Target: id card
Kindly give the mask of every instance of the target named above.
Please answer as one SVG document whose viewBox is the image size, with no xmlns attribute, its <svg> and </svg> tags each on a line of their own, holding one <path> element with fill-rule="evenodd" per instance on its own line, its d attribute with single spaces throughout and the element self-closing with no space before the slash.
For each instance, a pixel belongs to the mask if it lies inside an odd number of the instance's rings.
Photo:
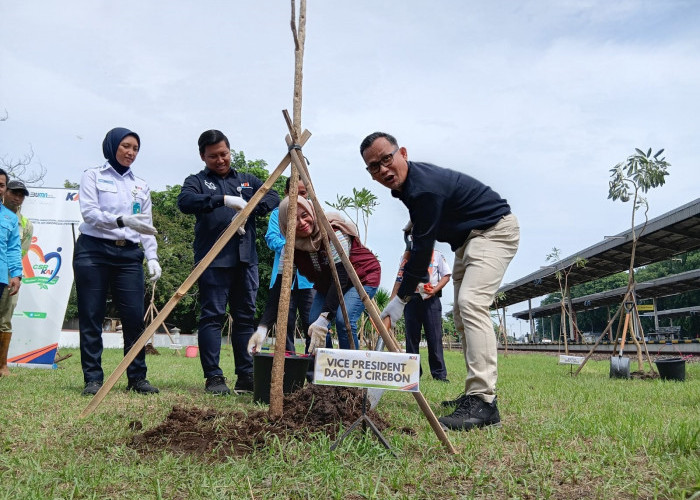
<svg viewBox="0 0 700 500">
<path fill-rule="evenodd" d="M 133 201 L 132 204 L 132 214 L 140 214 L 141 212 L 141 203 L 137 201 Z"/>
</svg>

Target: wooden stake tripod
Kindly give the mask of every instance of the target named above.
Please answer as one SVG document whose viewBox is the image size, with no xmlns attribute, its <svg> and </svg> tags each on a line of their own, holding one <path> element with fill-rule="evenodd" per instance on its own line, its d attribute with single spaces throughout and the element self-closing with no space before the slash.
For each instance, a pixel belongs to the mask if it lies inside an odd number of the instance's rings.
<svg viewBox="0 0 700 500">
<path fill-rule="evenodd" d="M 144 317 L 144 323 L 152 323 L 155 319 L 155 317 L 160 313 L 155 305 L 154 298 L 156 283 L 153 281 L 152 286 L 151 297 L 149 306 L 146 311 Z M 179 355 L 179 352 L 182 347 L 179 343 L 177 343 L 168 330 L 167 325 L 163 322 L 163 327 L 171 342 L 171 349 L 175 349 L 177 354 Z M 152 344 L 153 342 L 154 336 L 150 339 Z"/>
<path fill-rule="evenodd" d="M 380 313 L 366 292 L 348 257 L 345 253 L 332 227 L 327 219 L 315 192 L 303 157 L 299 149 L 294 147 L 294 129 L 288 114 L 285 110 L 283 114 L 287 123 L 292 142 L 288 142 L 292 156 L 292 161 L 303 181 L 315 210 L 317 220 L 326 231 L 326 235 L 331 241 L 344 265 L 347 273 L 374 323 L 388 350 L 392 352 L 402 352 L 398 343 L 388 330 L 380 318 Z M 412 393 L 437 436 L 450 453 L 457 454 L 444 430 L 441 426 L 421 392 Z"/>
<path fill-rule="evenodd" d="M 613 356 L 617 347 L 619 339 L 631 320 L 632 326 L 632 335 L 630 335 L 637 349 L 638 371 L 644 371 L 644 363 L 642 355 L 642 345 L 643 348 L 652 373 L 656 374 L 653 364 L 648 351 L 640 319 L 636 301 L 636 295 L 634 291 L 634 284 L 630 283 L 622 301 L 620 306 L 594 344 L 574 374 L 574 376 L 578 375 L 597 348 L 604 336 L 612 332 L 612 326 L 619 316 L 617 332 L 615 337 L 613 349 Z M 627 310 L 628 309 L 625 320 L 623 330 L 622 312 Z M 642 344 L 637 340 L 637 335 L 641 338 Z"/>
</svg>

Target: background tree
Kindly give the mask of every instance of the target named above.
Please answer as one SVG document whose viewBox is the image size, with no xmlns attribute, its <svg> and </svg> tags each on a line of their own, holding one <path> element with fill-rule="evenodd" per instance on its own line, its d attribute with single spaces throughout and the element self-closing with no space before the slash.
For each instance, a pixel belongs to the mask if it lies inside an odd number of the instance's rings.
<svg viewBox="0 0 700 500">
<path fill-rule="evenodd" d="M 274 252 L 268 248 L 264 237 L 267 231 L 269 216 L 256 218 L 256 250 L 258 254 L 259 287 L 256 302 L 256 317 L 260 317 L 264 309 L 269 293 L 269 288 L 274 260 Z M 263 182 L 267 180 L 270 174 L 267 168 L 267 162 L 261 159 L 255 160 L 246 160 L 243 151 L 239 151 L 231 150 L 232 166 L 239 171 L 254 175 L 259 178 Z M 285 197 L 284 190 L 287 176 L 280 175 L 273 185 L 273 189 L 277 191 L 281 198 Z"/>
<path fill-rule="evenodd" d="M 635 288 L 635 256 L 638 239 L 644 231 L 648 222 L 648 203 L 646 198 L 641 196 L 640 193 L 646 193 L 650 189 L 661 186 L 665 183 L 665 178 L 668 174 L 669 163 L 662 157 L 663 149 L 652 155 L 652 147 L 646 153 L 635 147 L 635 153 L 627 158 L 626 162 L 618 164 L 610 170 L 611 176 L 609 187 L 608 199 L 617 200 L 624 202 L 632 201 L 631 229 L 632 237 L 632 245 L 630 253 L 630 263 L 628 273 L 627 295 L 623 301 L 630 301 L 635 304 L 632 318 L 635 325 L 641 325 L 638 321 L 638 312 L 636 308 Z M 642 349 L 635 334 L 630 337 L 637 347 L 638 371 L 644 371 Z M 635 228 L 635 214 L 642 206 L 644 210 L 644 224 L 637 235 Z M 636 326 L 633 331 L 637 331 Z M 649 362 L 651 367 L 651 358 Z"/>
<path fill-rule="evenodd" d="M 670 165 L 665 159 L 665 157 L 659 158 L 665 149 L 660 150 L 652 156 L 651 147 L 646 153 L 635 147 L 636 153 L 628 157 L 625 163 L 619 163 L 610 170 L 611 176 L 609 187 L 608 199 L 617 200 L 624 202 L 632 201 L 631 227 L 632 235 L 632 247 L 630 256 L 629 277 L 629 284 L 632 285 L 634 281 L 634 268 L 636 248 L 638 239 L 645 230 L 648 219 L 648 203 L 646 198 L 641 196 L 640 193 L 647 193 L 649 189 L 665 185 L 665 177 L 669 174 L 668 169 Z M 635 213 L 644 206 L 644 215 L 645 221 L 638 235 L 635 231 Z"/>
<path fill-rule="evenodd" d="M 177 198 L 181 190 L 181 185 L 167 186 L 164 191 L 151 191 L 153 223 L 158 230 L 156 237 L 158 244 L 158 258 L 163 271 L 161 278 L 156 283 L 156 290 L 154 299 L 156 307 L 160 310 L 176 292 L 194 267 L 194 256 L 192 244 L 195 221 L 193 216 L 183 214 L 177 206 Z M 168 327 L 177 326 L 182 332 L 189 333 L 196 330 L 199 315 L 198 288 L 195 284 L 184 297 L 178 303 L 166 321 Z M 151 286 L 149 282 L 146 287 L 146 301 L 150 300 Z"/>
<path fill-rule="evenodd" d="M 359 230 L 360 226 L 359 222 L 360 216 L 362 220 L 362 226 L 364 230 L 364 236 L 362 240 L 365 245 L 367 240 L 369 219 L 378 203 L 377 198 L 371 191 L 366 188 L 359 190 L 353 187 L 353 197 L 341 195 L 337 195 L 337 201 L 334 203 L 326 202 L 326 204 L 335 209 L 343 212 L 351 220 L 355 223 Z M 354 210 L 355 214 L 354 217 L 348 213 L 348 210 Z"/>
<path fill-rule="evenodd" d="M 563 338 L 565 349 L 565 353 L 568 354 L 568 346 L 567 335 L 566 318 L 568 315 L 572 329 L 572 333 L 578 333 L 574 313 L 571 304 L 571 298 L 568 283 L 568 277 L 571 271 L 575 268 L 585 267 L 586 263 L 586 259 L 576 257 L 573 263 L 569 266 L 565 268 L 558 268 L 557 263 L 561 260 L 559 248 L 553 247 L 552 252 L 546 256 L 546 262 L 552 262 L 555 267 L 555 277 L 557 278 L 560 291 L 561 316 L 560 323 L 560 335 L 559 339 Z"/>
<path fill-rule="evenodd" d="M 366 348 L 371 350 L 375 348 L 378 338 L 377 330 L 373 327 L 369 317 L 366 313 L 363 313 L 358 322 L 358 338 L 360 342 L 360 345 L 364 344 Z M 373 301 L 377 306 L 380 311 L 385 308 L 389 301 L 389 293 L 386 289 L 379 287 L 376 292 Z"/>
<path fill-rule="evenodd" d="M 14 158 L 6 154 L 0 157 L 0 168 L 6 171 L 9 177 L 21 180 L 27 185 L 36 185 L 42 181 L 46 173 L 46 168 L 42 165 L 40 161 L 34 161 L 35 154 L 30 143 L 28 152 L 18 157 Z M 0 117 L 0 122 L 8 121 L 9 117 L 8 111 L 4 109 L 4 113 Z"/>
</svg>

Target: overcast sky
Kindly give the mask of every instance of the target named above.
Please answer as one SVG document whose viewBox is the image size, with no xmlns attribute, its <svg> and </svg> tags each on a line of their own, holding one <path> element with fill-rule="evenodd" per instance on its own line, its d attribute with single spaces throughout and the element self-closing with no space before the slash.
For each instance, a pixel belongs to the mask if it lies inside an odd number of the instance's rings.
<svg viewBox="0 0 700 500">
<path fill-rule="evenodd" d="M 400 230 L 407 220 L 406 208 L 367 175 L 359 151 L 359 142 L 376 129 L 391 132 L 408 151 L 408 157 L 465 172 L 483 181 L 508 200 L 521 225 L 521 246 L 503 281 L 512 282 L 538 269 L 555 245 L 565 257 L 629 227 L 631 206 L 607 200 L 609 169 L 639 148 L 664 148 L 671 166 L 666 185 L 647 194 L 652 218 L 698 198 L 700 148 L 697 143 L 700 108 L 700 3 L 693 1 L 569 1 L 533 2 L 308 0 L 304 67 L 302 123 L 314 135 L 304 149 L 319 198 L 328 202 L 366 186 L 379 197 L 380 204 L 370 223 L 368 245 L 383 261 L 382 286 L 390 290 L 403 244 Z M 182 183 L 186 176 L 203 168 L 195 142 L 202 131 L 216 127 L 228 135 L 233 148 L 274 167 L 286 153 L 281 109 L 292 109 L 294 60 L 289 1 L 30 1 L 0 0 L 0 113 L 6 110 L 9 119 L 0 124 L 0 155 L 16 159 L 31 149 L 47 171 L 44 187 L 61 187 L 65 179 L 78 182 L 83 170 L 104 163 L 100 146 L 107 130 L 119 125 L 139 132 L 143 147 L 133 167 L 155 190 Z M 452 262 L 449 246 L 439 245 Z M 451 287 L 442 303 L 451 304 Z"/>
</svg>

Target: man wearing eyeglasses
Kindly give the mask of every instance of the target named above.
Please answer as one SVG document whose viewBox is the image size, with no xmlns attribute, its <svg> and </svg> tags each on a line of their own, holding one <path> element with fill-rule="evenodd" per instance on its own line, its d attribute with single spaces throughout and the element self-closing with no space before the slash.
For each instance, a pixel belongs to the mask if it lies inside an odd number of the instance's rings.
<svg viewBox="0 0 700 500">
<path fill-rule="evenodd" d="M 508 265 L 516 253 L 519 241 L 519 225 L 506 200 L 488 186 L 465 174 L 428 163 L 408 161 L 406 147 L 400 147 L 392 135 L 382 132 L 375 132 L 366 137 L 360 145 L 360 152 L 373 179 L 391 190 L 392 195 L 402 201 L 408 209 L 413 228 L 413 242 L 409 258 L 404 268 L 403 279 L 396 295 L 382 312 L 381 317 L 390 317 L 392 328 L 404 312 L 404 308 L 419 282 L 425 281 L 435 241 L 448 242 L 455 253 L 452 278 L 454 286 L 454 320 L 456 328 L 461 334 L 467 372 L 464 394 L 442 404 L 456 407 L 453 413 L 439 418 L 444 428 L 467 431 L 476 427 L 501 426 L 496 396 L 497 368 L 497 341 L 490 315 L 490 308 Z"/>
</svg>

